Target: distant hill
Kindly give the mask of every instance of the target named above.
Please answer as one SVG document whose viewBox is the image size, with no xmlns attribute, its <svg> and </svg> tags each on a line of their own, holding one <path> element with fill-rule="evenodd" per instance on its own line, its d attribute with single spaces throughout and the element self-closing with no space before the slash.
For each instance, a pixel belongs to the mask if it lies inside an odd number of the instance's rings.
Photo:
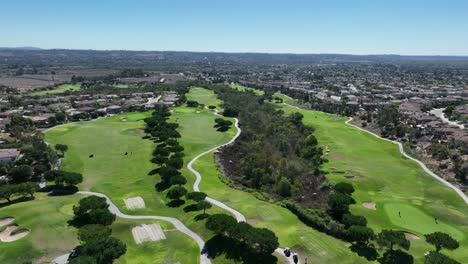
<svg viewBox="0 0 468 264">
<path fill-rule="evenodd" d="M 262 53 L 234 53 L 210 52 L 166 51 L 138 51 L 116 50 L 79 50 L 57 49 L 43 49 L 32 47 L 20 47 L 16 48 L 0 48 L 0 51 L 8 51 L 8 54 L 0 54 L 0 65 L 2 62 L 2 56 L 8 56 L 8 64 L 28 64 L 33 61 L 59 66 L 60 65 L 89 65 L 105 67 L 109 65 L 118 66 L 123 65 L 127 67 L 151 67 L 165 65 L 188 65 L 210 63 L 219 63 L 224 64 L 228 63 L 243 64 L 329 64 L 352 63 L 388 63 L 403 64 L 407 63 L 438 64 L 443 63 L 468 65 L 468 56 L 414 56 L 392 55 L 361 55 L 339 54 L 284 54 Z"/>
<path fill-rule="evenodd" d="M 27 47 L 0 47 L 0 50 L 42 50 L 41 48 L 35 47 L 31 47 L 25 46 Z"/>
</svg>

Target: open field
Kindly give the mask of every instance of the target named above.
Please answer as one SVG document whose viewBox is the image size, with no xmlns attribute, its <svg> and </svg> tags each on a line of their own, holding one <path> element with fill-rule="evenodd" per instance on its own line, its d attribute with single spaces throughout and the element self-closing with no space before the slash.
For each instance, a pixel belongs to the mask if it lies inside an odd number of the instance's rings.
<svg viewBox="0 0 468 264">
<path fill-rule="evenodd" d="M 10 205 L 0 209 L 0 219 L 8 216 L 15 217 L 14 223 L 18 224 L 20 229 L 27 229 L 31 232 L 24 237 L 16 241 L 7 243 L 0 241 L 0 263 L 10 264 L 15 264 L 35 260 L 40 263 L 51 261 L 56 257 L 65 253 L 77 245 L 76 232 L 76 228 L 68 226 L 67 221 L 71 219 L 73 214 L 72 208 L 82 196 L 76 196 L 50 197 L 41 193 L 37 193 L 35 200 Z"/>
<path fill-rule="evenodd" d="M 468 263 L 468 206 L 457 194 L 423 171 L 418 164 L 405 158 L 400 154 L 396 145 L 386 142 L 345 124 L 346 118 L 314 111 L 302 110 L 283 105 L 282 107 L 287 113 L 299 111 L 304 115 L 304 123 L 316 128 L 315 134 L 321 144 L 327 145 L 330 150 L 329 161 L 323 168 L 330 173 L 326 176 L 333 182 L 346 181 L 352 183 L 357 190 L 353 195 L 357 203 L 351 207 L 353 213 L 366 216 L 371 227 L 378 231 L 384 228 L 390 228 L 407 231 L 421 237 L 425 234 L 436 231 L 447 232 L 460 241 L 460 248 L 448 254 L 462 263 Z M 411 253 L 415 256 L 417 263 L 423 263 L 423 253 L 434 248 L 421 240 L 412 240 Z M 377 210 L 369 210 L 362 205 L 363 202 L 375 202 Z M 401 218 L 397 215 L 400 210 Z"/>
<path fill-rule="evenodd" d="M 81 88 L 80 84 L 64 84 L 58 86 L 52 90 L 46 90 L 33 92 L 28 95 L 36 96 L 40 96 L 52 94 L 59 94 L 63 93 L 67 91 L 77 91 L 81 89 Z"/>
<path fill-rule="evenodd" d="M 217 98 L 216 94 L 210 90 L 205 89 L 200 87 L 191 87 L 190 92 L 186 94 L 188 100 L 196 101 L 200 103 L 201 104 L 205 104 L 205 106 L 209 106 L 212 105 L 216 106 L 218 110 L 221 108 L 222 101 L 218 99 Z"/>
<path fill-rule="evenodd" d="M 245 91 L 247 90 L 252 91 L 256 94 L 259 95 L 263 95 L 264 93 L 264 91 L 256 89 L 243 86 L 239 84 L 233 84 L 229 85 L 234 89 L 240 91 Z"/>
</svg>

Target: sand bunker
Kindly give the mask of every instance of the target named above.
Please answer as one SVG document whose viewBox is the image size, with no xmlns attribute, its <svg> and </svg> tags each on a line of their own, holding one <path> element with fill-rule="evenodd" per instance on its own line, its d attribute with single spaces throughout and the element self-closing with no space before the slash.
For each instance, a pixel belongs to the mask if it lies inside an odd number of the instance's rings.
<svg viewBox="0 0 468 264">
<path fill-rule="evenodd" d="M 365 208 L 373 210 L 374 210 L 378 209 L 376 207 L 376 203 L 374 202 L 363 202 L 362 204 Z"/>
<path fill-rule="evenodd" d="M 2 227 L 9 224 L 14 221 L 14 218 L 12 217 L 5 217 L 7 218 L 0 219 L 0 227 Z"/>
<path fill-rule="evenodd" d="M 410 240 L 420 240 L 420 237 L 414 234 L 408 232 L 404 232 L 405 237 Z"/>
<path fill-rule="evenodd" d="M 30 231 L 25 229 L 17 231 L 18 225 L 14 224 L 9 226 L 8 226 L 1 232 L 0 233 L 0 241 L 3 242 L 12 242 L 20 239 L 26 236 L 29 232 Z"/>
<path fill-rule="evenodd" d="M 143 208 L 145 208 L 145 204 L 143 199 L 141 198 L 143 197 L 134 197 L 130 198 L 124 199 L 124 202 L 126 206 L 129 210 Z"/>
<path fill-rule="evenodd" d="M 135 227 L 132 230 L 132 234 L 136 243 L 139 244 L 149 241 L 156 241 L 164 239 L 166 239 L 166 237 L 164 233 L 159 224 L 143 224 L 143 225 Z"/>
</svg>

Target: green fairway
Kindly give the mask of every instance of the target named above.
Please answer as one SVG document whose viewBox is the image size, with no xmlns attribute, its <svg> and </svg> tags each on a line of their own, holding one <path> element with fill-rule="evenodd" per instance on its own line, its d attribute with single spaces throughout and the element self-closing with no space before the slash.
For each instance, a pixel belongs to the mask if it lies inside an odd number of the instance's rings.
<svg viewBox="0 0 468 264">
<path fill-rule="evenodd" d="M 36 96 L 41 96 L 51 94 L 59 94 L 63 93 L 67 91 L 77 91 L 81 89 L 81 88 L 80 84 L 64 84 L 56 87 L 52 90 L 47 90 L 34 92 L 29 94 L 29 95 Z"/>
<path fill-rule="evenodd" d="M 241 91 L 245 91 L 247 90 L 252 91 L 256 94 L 259 95 L 263 95 L 264 93 L 264 91 L 256 89 L 243 86 L 239 84 L 231 84 L 230 87 L 236 90 Z"/>
<path fill-rule="evenodd" d="M 209 90 L 199 87 L 191 87 L 190 92 L 186 94 L 187 99 L 189 100 L 196 101 L 201 104 L 205 104 L 203 105 L 208 106 L 212 105 L 216 106 L 218 110 L 221 108 L 222 101 L 218 99 L 216 95 L 213 91 Z"/>
<path fill-rule="evenodd" d="M 39 263 L 48 262 L 59 256 L 68 252 L 77 245 L 76 230 L 74 227 L 68 226 L 67 221 L 71 219 L 73 215 L 72 208 L 78 201 L 82 197 L 78 196 L 49 197 L 41 193 L 36 193 L 36 200 L 14 204 L 0 208 L 0 218 L 4 218 L 10 216 L 15 218 L 15 222 L 19 227 L 28 229 L 31 232 L 25 237 L 13 242 L 0 242 L 0 263 L 5 264 L 15 264 L 35 260 L 40 260 Z"/>
<path fill-rule="evenodd" d="M 396 145 L 387 142 L 345 124 L 346 118 L 314 111 L 302 110 L 283 105 L 281 106 L 287 113 L 298 111 L 304 115 L 304 123 L 316 128 L 315 134 L 321 144 L 328 146 L 330 153 L 327 157 L 330 161 L 323 168 L 330 173 L 326 176 L 333 182 L 346 181 L 352 183 L 356 189 L 356 193 L 352 195 L 358 203 L 352 206 L 353 213 L 366 216 L 371 227 L 378 231 L 385 228 L 391 228 L 411 232 L 422 238 L 421 240 L 413 240 L 411 251 L 419 264 L 423 262 L 423 253 L 434 248 L 424 242 L 423 235 L 429 232 L 438 231 L 447 232 L 460 241 L 460 248 L 448 254 L 462 263 L 468 263 L 468 206 L 457 194 L 423 171 L 418 164 L 405 158 L 400 154 Z M 362 206 L 365 201 L 376 202 L 377 210 L 370 210 Z M 402 219 L 399 219 L 398 212 L 401 211 Z M 436 225 L 434 218 L 439 219 Z"/>
<path fill-rule="evenodd" d="M 193 261 L 199 258 L 199 252 L 198 245 L 190 238 L 184 234 L 175 230 L 172 224 L 163 221 L 147 220 L 136 220 L 118 219 L 112 226 L 113 231 L 112 236 L 120 239 L 127 245 L 127 251 L 125 255 L 118 259 L 115 263 L 118 264 L 143 264 L 152 263 L 156 264 L 189 263 L 193 263 Z M 135 243 L 131 230 L 135 227 L 142 224 L 152 224 L 154 223 L 160 224 L 163 230 L 169 230 L 164 232 L 166 239 L 157 241 L 147 242 L 140 244 Z"/>
</svg>

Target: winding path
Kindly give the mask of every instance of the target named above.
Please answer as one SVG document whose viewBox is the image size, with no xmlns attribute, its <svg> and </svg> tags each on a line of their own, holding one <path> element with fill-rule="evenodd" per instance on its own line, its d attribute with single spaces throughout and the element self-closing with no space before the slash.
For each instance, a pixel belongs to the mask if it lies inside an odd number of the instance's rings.
<svg viewBox="0 0 468 264">
<path fill-rule="evenodd" d="M 199 192 L 200 192 L 199 185 L 202 179 L 202 175 L 198 171 L 193 168 L 193 164 L 200 158 L 205 155 L 218 149 L 231 144 L 239 137 L 241 133 L 241 129 L 239 126 L 239 120 L 235 117 L 235 125 L 237 132 L 235 136 L 228 142 L 224 144 L 219 145 L 199 154 L 190 161 L 187 166 L 188 170 L 193 173 L 197 177 L 193 185 L 193 190 Z M 246 219 L 244 215 L 238 211 L 221 202 L 210 197 L 206 197 L 205 199 L 212 204 L 221 208 L 233 214 L 238 222 L 246 222 Z M 292 256 L 288 258 L 283 254 L 284 248 L 278 248 L 274 251 L 283 257 L 287 260 L 289 264 L 294 264 Z M 220 116 L 217 110 L 215 110 L 214 115 Z"/>
<path fill-rule="evenodd" d="M 83 191 L 79 191 L 78 194 L 85 195 L 92 195 L 104 198 L 106 199 L 107 204 L 109 204 L 109 208 L 110 212 L 114 214 L 118 217 L 126 219 L 140 219 L 160 220 L 169 222 L 173 224 L 176 229 L 192 238 L 198 245 L 201 253 L 203 251 L 205 243 L 199 235 L 192 231 L 188 228 L 179 220 L 175 218 L 163 216 L 137 215 L 129 215 L 122 213 L 114 203 L 104 194 L 95 192 Z M 65 254 L 55 259 L 52 263 L 56 263 L 59 264 L 63 263 L 67 263 L 68 255 L 70 254 Z M 200 254 L 200 264 L 211 264 L 210 260 L 206 254 Z"/>
<path fill-rule="evenodd" d="M 405 157 L 416 162 L 424 171 L 445 185 L 453 190 L 468 204 L 468 197 L 459 189 L 452 184 L 450 183 L 433 172 L 421 161 L 412 157 L 405 152 L 402 143 L 388 139 L 382 137 L 353 124 L 349 123 L 354 119 L 350 117 L 345 123 L 347 125 L 351 126 L 369 134 L 370 134 L 378 138 L 394 144 L 398 145 L 400 153 Z M 302 110 L 306 110 L 300 108 L 296 106 L 291 105 L 287 103 L 282 103 L 288 106 Z"/>
</svg>

